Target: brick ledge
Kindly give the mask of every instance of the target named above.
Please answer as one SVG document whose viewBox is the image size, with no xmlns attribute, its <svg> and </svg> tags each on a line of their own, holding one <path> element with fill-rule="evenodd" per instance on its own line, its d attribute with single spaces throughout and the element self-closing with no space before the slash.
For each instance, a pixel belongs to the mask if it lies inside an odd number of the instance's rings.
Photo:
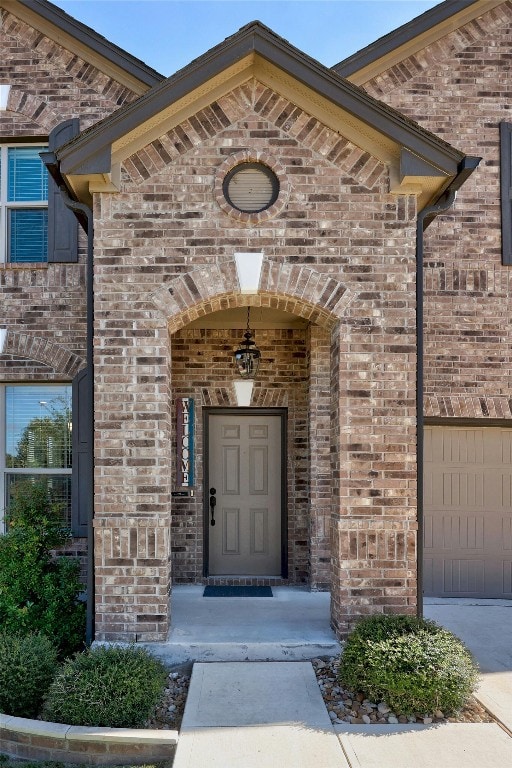
<svg viewBox="0 0 512 768">
<path fill-rule="evenodd" d="M 139 729 L 73 726 L 57 723 L 29 719 L 0 714 L 0 752 L 14 758 L 34 759 L 93 765 L 117 765 L 125 763 L 142 764 L 151 761 L 168 760 L 173 756 L 178 740 L 178 732 L 173 730 Z"/>
</svg>

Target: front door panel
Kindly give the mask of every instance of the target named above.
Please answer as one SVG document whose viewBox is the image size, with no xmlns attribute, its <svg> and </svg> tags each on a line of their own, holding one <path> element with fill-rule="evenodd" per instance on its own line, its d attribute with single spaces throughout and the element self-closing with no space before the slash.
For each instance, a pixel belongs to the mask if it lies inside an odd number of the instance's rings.
<svg viewBox="0 0 512 768">
<path fill-rule="evenodd" d="M 215 525 L 209 525 L 209 574 L 214 575 L 281 575 L 281 415 L 256 415 L 210 414 L 209 419 L 209 487 L 215 489 L 216 504 L 214 513 Z"/>
</svg>

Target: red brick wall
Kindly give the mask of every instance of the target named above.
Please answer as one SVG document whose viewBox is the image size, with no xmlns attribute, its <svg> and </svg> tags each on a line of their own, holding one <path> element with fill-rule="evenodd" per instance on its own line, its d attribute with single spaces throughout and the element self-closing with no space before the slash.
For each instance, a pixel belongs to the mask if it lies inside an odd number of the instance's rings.
<svg viewBox="0 0 512 768">
<path fill-rule="evenodd" d="M 0 264 L 0 326 L 8 328 L 5 353 L 0 356 L 0 382 L 69 381 L 85 363 L 85 270 L 86 238 L 81 232 L 80 243 L 80 260 L 79 264 L 23 265 Z M 26 24 L 4 9 L 0 9 L 0 83 L 12 84 L 6 111 L 0 111 L 0 138 L 7 141 L 25 137 L 37 137 L 37 142 L 44 144 L 51 129 L 66 119 L 79 116 L 82 128 L 86 128 L 134 98 L 134 94 Z M 77 538 L 67 551 L 77 554 L 85 571 L 87 542 Z"/>
<path fill-rule="evenodd" d="M 501 121 L 510 121 L 510 52 L 512 44 L 512 2 L 505 2 L 370 81 L 364 86 L 371 94 L 400 110 L 466 153 L 483 157 L 479 167 L 459 193 L 454 207 L 426 230 L 425 251 L 425 319 L 426 327 L 425 375 L 426 415 L 432 416 L 512 418 L 510 399 L 512 360 L 512 342 L 510 318 L 511 268 L 501 266 L 499 127 Z"/>
<path fill-rule="evenodd" d="M 162 639 L 167 631 L 167 583 L 170 576 L 170 533 L 175 547 L 174 564 L 179 578 L 192 578 L 200 572 L 200 504 L 172 500 L 174 396 L 192 392 L 168 388 L 188 376 L 200 405 L 225 405 L 234 376 L 223 363 L 229 353 L 211 333 L 211 345 L 199 342 L 206 359 L 215 361 L 215 371 L 208 373 L 192 351 L 182 355 L 187 323 L 211 312 L 248 304 L 285 309 L 314 323 L 302 344 L 309 356 L 294 364 L 286 344 L 257 385 L 255 405 L 286 405 L 291 393 L 299 399 L 308 423 L 302 429 L 312 458 L 305 459 L 303 447 L 289 450 L 290 482 L 310 493 L 310 499 L 293 499 L 292 578 L 324 587 L 332 557 L 334 624 L 341 634 L 361 612 L 414 611 L 416 573 L 413 546 L 415 539 L 415 306 L 414 295 L 415 199 L 389 196 L 387 172 L 377 161 L 255 81 L 238 89 L 140 151 L 124 164 L 121 193 L 96 195 L 95 289 L 96 305 L 96 498 L 98 637 Z M 230 215 L 216 200 L 219 176 L 231 157 L 262 157 L 276 169 L 284 192 L 272 216 Z M 247 297 L 240 293 L 233 257 L 236 251 L 265 252 L 259 293 Z M 135 525 L 147 535 L 156 530 L 162 544 L 158 556 L 148 558 L 129 537 Z M 111 533 L 106 553 L 99 546 L 106 527 Z M 115 622 L 106 619 L 117 601 Z M 270 350 L 275 341 L 257 336 Z"/>
<path fill-rule="evenodd" d="M 35 136 L 43 145 L 51 129 L 65 120 L 79 116 L 81 128 L 86 128 L 134 98 L 134 94 L 73 54 L 32 28 L 5 9 L 0 9 L 0 82 L 11 84 L 7 111 L 0 111 L 0 137 L 7 140 Z M 2 305 L 1 321 L 10 331 L 6 355 L 0 356 L 0 381 L 68 379 L 84 364 L 85 348 L 85 264 L 86 242 L 82 232 L 79 264 L 65 265 L 12 265 L 0 263 L 0 293 Z M 79 356 L 71 366 L 65 355 Z M 54 355 L 49 350 L 49 345 L 53 347 Z"/>
</svg>

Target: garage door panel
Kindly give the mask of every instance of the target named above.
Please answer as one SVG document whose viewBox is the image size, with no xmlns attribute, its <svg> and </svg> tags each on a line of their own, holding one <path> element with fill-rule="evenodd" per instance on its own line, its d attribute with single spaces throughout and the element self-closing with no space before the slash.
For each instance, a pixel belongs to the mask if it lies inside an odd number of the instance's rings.
<svg viewBox="0 0 512 768">
<path fill-rule="evenodd" d="M 425 532 L 424 545 L 426 549 L 453 551 L 457 549 L 464 550 L 483 551 L 485 547 L 486 522 L 483 515 L 448 514 L 439 509 L 436 514 L 425 515 Z"/>
<path fill-rule="evenodd" d="M 512 596 L 512 560 L 510 560 L 501 562 L 502 568 L 502 576 L 503 592 L 505 595 L 508 594 Z"/>
<path fill-rule="evenodd" d="M 442 569 L 443 579 L 443 591 L 447 593 L 458 594 L 473 594 L 482 595 L 486 593 L 485 567 L 485 563 L 483 559 L 468 560 L 453 558 L 445 558 Z"/>
<path fill-rule="evenodd" d="M 476 596 L 481 597 L 485 596 L 486 583 L 485 562 L 481 559 L 468 559 L 441 557 L 425 557 L 424 568 L 424 587 L 426 594 L 449 596 Z"/>
<path fill-rule="evenodd" d="M 425 452 L 424 513 L 424 590 L 427 595 L 479 597 L 512 597 L 512 432 L 498 428 L 476 429 L 470 428 L 426 427 L 426 444 L 430 448 Z"/>
<path fill-rule="evenodd" d="M 502 517 L 501 523 L 502 523 L 501 529 L 502 531 L 502 543 L 504 552 L 508 552 L 512 551 L 512 516 Z"/>
</svg>

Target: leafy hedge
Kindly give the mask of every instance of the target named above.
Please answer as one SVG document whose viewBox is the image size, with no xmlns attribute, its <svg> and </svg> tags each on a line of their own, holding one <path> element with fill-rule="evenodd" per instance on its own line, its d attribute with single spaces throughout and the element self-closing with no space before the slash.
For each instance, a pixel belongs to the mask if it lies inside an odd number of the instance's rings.
<svg viewBox="0 0 512 768">
<path fill-rule="evenodd" d="M 114 646 L 100 646 L 84 652 L 65 662 L 53 680 L 43 710 L 43 719 L 73 725 L 119 727 L 142 727 L 162 694 L 166 675 L 165 667 L 143 648 Z"/>
<path fill-rule="evenodd" d="M 0 634 L 0 712 L 14 716 L 30 718 L 36 717 L 40 709 L 45 693 L 48 689 L 54 676 L 57 666 L 57 650 L 51 641 L 43 635 L 36 635 L 30 634 L 26 636 L 13 635 L 3 631 Z"/>
<path fill-rule="evenodd" d="M 65 544 L 69 539 L 69 532 L 63 527 L 61 506 L 52 502 L 46 483 L 27 480 L 16 484 L 8 510 L 6 534 L 0 537 L 0 625 L 5 631 L 18 634 L 44 633 L 58 646 L 61 658 L 83 647 L 85 631 L 85 605 L 78 599 L 83 588 L 79 578 L 79 564 L 76 558 L 54 556 L 53 550 Z"/>
<path fill-rule="evenodd" d="M 393 615 L 388 616 L 378 615 L 363 619 L 348 637 L 339 665 L 339 678 L 341 683 L 353 691 L 360 691 L 373 701 L 385 701 L 395 713 L 407 715 L 432 713 L 440 709 L 445 715 L 460 710 L 475 688 L 478 676 L 478 669 L 470 653 L 458 638 L 432 621 L 411 616 Z"/>
</svg>

